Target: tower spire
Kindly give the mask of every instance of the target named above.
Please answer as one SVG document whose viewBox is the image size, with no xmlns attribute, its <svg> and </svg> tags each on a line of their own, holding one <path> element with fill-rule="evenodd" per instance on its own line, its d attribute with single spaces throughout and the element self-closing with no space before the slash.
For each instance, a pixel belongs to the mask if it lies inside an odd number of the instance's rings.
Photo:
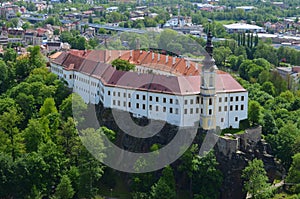
<svg viewBox="0 0 300 199">
<path fill-rule="evenodd" d="M 207 41 L 205 49 L 210 56 L 211 57 L 212 57 L 213 51 L 212 36 L 210 25 L 209 26 L 209 30 L 207 36 Z"/>
</svg>

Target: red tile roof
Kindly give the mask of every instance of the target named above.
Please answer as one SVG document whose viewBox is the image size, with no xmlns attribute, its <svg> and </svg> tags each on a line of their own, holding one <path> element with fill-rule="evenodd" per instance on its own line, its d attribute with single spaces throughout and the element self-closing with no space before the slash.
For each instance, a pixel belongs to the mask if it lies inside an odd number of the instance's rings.
<svg viewBox="0 0 300 199">
<path fill-rule="evenodd" d="M 101 80 L 106 86 L 112 86 L 143 90 L 154 92 L 160 92 L 172 94 L 186 95 L 189 94 L 196 94 L 200 92 L 200 85 L 201 85 L 199 73 L 195 68 L 194 63 L 190 63 L 190 67 L 186 67 L 186 63 L 187 61 L 182 58 L 175 58 L 175 64 L 173 64 L 173 58 L 163 55 L 153 54 L 154 58 L 152 60 L 152 51 L 151 53 L 143 51 L 142 52 L 136 51 L 131 53 L 127 51 L 107 51 L 109 50 L 85 51 L 72 50 L 68 52 L 63 52 L 55 59 L 51 62 L 64 66 L 66 70 L 73 70 L 81 72 Z M 177 76 L 171 76 L 151 74 L 140 73 L 128 71 L 119 71 L 106 62 L 108 60 L 113 60 L 121 56 L 124 59 L 130 60 L 134 63 L 147 63 L 147 66 L 152 66 L 160 70 L 166 69 L 176 71 Z M 247 92 L 231 75 L 223 71 L 217 70 L 216 81 L 216 92 Z M 180 74 L 187 74 L 185 75 L 178 75 Z M 160 59 L 157 58 L 161 55 Z"/>
<path fill-rule="evenodd" d="M 161 54 L 155 53 L 150 51 L 146 52 L 147 51 L 134 50 L 133 52 L 129 52 L 124 54 L 120 58 L 128 61 L 136 65 L 139 65 L 154 69 L 163 71 L 168 72 L 172 73 L 171 74 L 188 76 L 189 75 L 199 75 L 199 71 L 194 62 L 188 61 L 183 58 L 177 58 Z"/>
<path fill-rule="evenodd" d="M 230 92 L 244 92 L 246 91 L 231 75 L 222 71 L 218 70 L 217 72 L 216 81 L 216 91 L 220 93 L 221 92 L 225 92 L 223 93 Z"/>
</svg>

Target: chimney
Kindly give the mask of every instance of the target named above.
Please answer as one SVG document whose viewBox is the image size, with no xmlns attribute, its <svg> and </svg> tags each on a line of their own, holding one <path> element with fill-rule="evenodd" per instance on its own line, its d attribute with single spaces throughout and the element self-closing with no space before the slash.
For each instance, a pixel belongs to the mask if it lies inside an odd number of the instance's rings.
<svg viewBox="0 0 300 199">
<path fill-rule="evenodd" d="M 197 62 L 196 65 L 196 69 L 199 70 L 199 67 Z"/>
<path fill-rule="evenodd" d="M 190 68 L 190 61 L 188 60 L 186 60 L 187 68 Z"/>
<path fill-rule="evenodd" d="M 132 57 L 132 50 L 130 50 L 130 57 Z"/>
<path fill-rule="evenodd" d="M 166 55 L 166 63 L 168 63 L 168 55 Z"/>
<path fill-rule="evenodd" d="M 176 61 L 176 57 L 173 57 L 172 65 L 175 65 Z"/>
<path fill-rule="evenodd" d="M 158 60 L 156 61 L 160 61 L 160 54 L 158 52 Z"/>
<path fill-rule="evenodd" d="M 152 52 L 152 60 L 154 60 L 154 52 Z"/>
</svg>

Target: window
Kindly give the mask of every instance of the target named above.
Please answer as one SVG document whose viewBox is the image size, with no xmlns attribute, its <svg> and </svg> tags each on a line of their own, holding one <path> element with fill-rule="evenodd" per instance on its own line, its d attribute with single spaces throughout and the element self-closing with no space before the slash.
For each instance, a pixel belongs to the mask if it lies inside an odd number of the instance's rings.
<svg viewBox="0 0 300 199">
<path fill-rule="evenodd" d="M 233 110 L 233 106 L 231 104 L 230 109 L 231 112 Z"/>
<path fill-rule="evenodd" d="M 190 104 L 193 104 L 193 99 L 191 99 L 190 102 Z"/>
<path fill-rule="evenodd" d="M 152 96 L 150 96 L 149 99 L 149 101 L 152 101 Z"/>
<path fill-rule="evenodd" d="M 142 106 L 143 111 L 144 109 L 145 111 L 146 106 L 144 103 Z"/>
<path fill-rule="evenodd" d="M 166 112 L 166 107 L 163 107 L 163 112 Z"/>
<path fill-rule="evenodd" d="M 118 92 L 118 97 L 120 97 L 120 92 Z"/>
<path fill-rule="evenodd" d="M 72 75 L 69 75 L 69 78 L 72 79 Z"/>
<path fill-rule="evenodd" d="M 146 96 L 144 94 L 143 96 L 143 100 L 146 100 Z"/>
<path fill-rule="evenodd" d="M 221 123 L 225 122 L 224 121 L 224 118 L 221 118 Z"/>
<path fill-rule="evenodd" d="M 136 99 L 139 99 L 139 94 L 136 94 Z"/>
<path fill-rule="evenodd" d="M 113 91 L 113 95 L 114 97 L 116 93 L 114 92 L 116 91 Z"/>
<path fill-rule="evenodd" d="M 126 93 L 123 94 L 124 98 L 126 98 Z"/>
<path fill-rule="evenodd" d="M 173 105 L 173 99 L 172 98 L 169 100 L 171 105 L 172 103 Z"/>
<path fill-rule="evenodd" d="M 159 97 L 156 97 L 156 102 L 159 102 Z"/>
<path fill-rule="evenodd" d="M 239 101 L 239 97 L 237 95 L 236 97 L 236 101 Z"/>
<path fill-rule="evenodd" d="M 152 110 L 152 105 L 149 105 L 149 110 Z"/>
<path fill-rule="evenodd" d="M 156 111 L 159 111 L 159 106 L 156 106 Z"/>
<path fill-rule="evenodd" d="M 118 106 L 120 106 L 120 101 L 118 99 Z"/>
<path fill-rule="evenodd" d="M 200 97 L 198 95 L 196 98 L 196 104 L 199 104 L 200 100 Z"/>
<path fill-rule="evenodd" d="M 113 105 L 115 105 L 116 104 L 114 99 L 113 101 Z"/>
<path fill-rule="evenodd" d="M 190 108 L 190 114 L 193 114 L 193 108 Z"/>
<path fill-rule="evenodd" d="M 179 111 L 177 107 L 175 110 L 175 114 L 179 114 Z"/>
<path fill-rule="evenodd" d="M 108 91 L 108 96 L 110 96 L 110 91 Z"/>
<path fill-rule="evenodd" d="M 202 107 L 200 111 L 202 111 L 199 113 L 203 114 L 203 108 Z"/>
<path fill-rule="evenodd" d="M 212 115 L 212 109 L 209 109 L 209 115 Z"/>
<path fill-rule="evenodd" d="M 220 104 L 222 102 L 222 98 L 220 96 L 219 100 Z"/>
<path fill-rule="evenodd" d="M 125 108 L 126 106 L 126 102 L 124 100 L 123 105 Z"/>
<path fill-rule="evenodd" d="M 238 117 L 235 117 L 235 121 L 238 121 Z"/>
<path fill-rule="evenodd" d="M 169 111 L 172 115 L 173 111 L 173 108 L 169 108 Z"/>
<path fill-rule="evenodd" d="M 209 98 L 209 105 L 212 105 L 212 98 Z"/>
<path fill-rule="evenodd" d="M 179 102 L 177 98 L 176 100 L 176 104 L 179 104 Z"/>
<path fill-rule="evenodd" d="M 166 98 L 164 97 L 163 99 L 163 103 L 166 103 Z"/>
<path fill-rule="evenodd" d="M 131 94 L 129 92 L 128 97 L 129 98 L 131 98 Z"/>
<path fill-rule="evenodd" d="M 196 108 L 196 112 L 198 115 L 199 112 L 199 108 Z"/>
<path fill-rule="evenodd" d="M 139 104 L 137 102 L 136 107 L 138 110 L 139 108 Z"/>
<path fill-rule="evenodd" d="M 224 111 L 227 111 L 227 106 L 225 106 L 224 109 Z"/>
<path fill-rule="evenodd" d="M 244 105 L 241 105 L 241 110 L 244 110 Z"/>
<path fill-rule="evenodd" d="M 185 100 L 185 106 L 187 104 L 187 100 Z"/>
<path fill-rule="evenodd" d="M 201 97 L 201 104 L 203 104 L 203 97 Z"/>
<path fill-rule="evenodd" d="M 241 96 L 241 101 L 244 101 L 244 96 Z"/>
<path fill-rule="evenodd" d="M 131 102 L 128 102 L 128 106 L 130 109 L 131 106 Z"/>
<path fill-rule="evenodd" d="M 236 111 L 238 111 L 238 105 L 236 105 L 235 108 Z"/>
<path fill-rule="evenodd" d="M 233 97 L 230 97 L 230 102 L 234 101 L 233 100 Z"/>
<path fill-rule="evenodd" d="M 229 101 L 228 100 L 227 96 L 226 98 L 225 96 L 225 102 Z"/>
<path fill-rule="evenodd" d="M 184 114 L 187 114 L 187 109 L 184 109 Z"/>
<path fill-rule="evenodd" d="M 220 105 L 219 107 L 219 112 L 221 112 L 222 111 L 222 107 Z"/>
</svg>

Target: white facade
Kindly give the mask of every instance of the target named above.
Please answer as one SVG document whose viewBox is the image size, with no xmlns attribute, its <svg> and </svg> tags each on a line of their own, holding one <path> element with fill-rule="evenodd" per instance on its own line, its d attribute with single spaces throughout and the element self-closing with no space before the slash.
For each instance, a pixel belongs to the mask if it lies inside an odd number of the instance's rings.
<svg viewBox="0 0 300 199">
<path fill-rule="evenodd" d="M 194 80 L 199 79 L 195 81 L 178 82 L 181 92 L 173 92 L 154 90 L 143 88 L 136 88 L 122 84 L 118 84 L 110 82 L 106 79 L 105 72 L 102 73 L 102 77 L 96 76 L 92 73 L 86 73 L 81 70 L 82 67 L 89 67 L 86 63 L 74 70 L 74 63 L 62 66 L 51 61 L 51 72 L 57 74 L 60 79 L 64 79 L 67 83 L 69 88 L 72 88 L 74 92 L 78 94 L 83 98 L 84 102 L 94 104 L 102 103 L 105 108 L 110 108 L 125 111 L 132 113 L 134 117 L 145 117 L 152 119 L 165 121 L 171 124 L 183 127 L 192 126 L 198 123 L 205 129 L 209 129 L 219 127 L 222 129 L 231 127 L 235 128 L 239 128 L 239 121 L 247 119 L 248 105 L 248 92 L 241 87 L 238 83 L 239 87 L 231 88 L 232 82 L 224 82 L 222 89 L 216 80 L 220 81 L 235 81 L 228 73 L 224 76 L 217 74 L 216 69 L 211 70 L 211 67 L 203 67 L 202 71 L 201 80 L 194 76 Z M 94 68 L 90 67 L 88 71 L 94 71 L 98 67 L 107 68 L 102 70 L 110 70 L 113 74 L 115 70 L 110 66 L 101 66 L 102 63 L 98 62 L 94 64 Z M 189 88 L 188 84 L 192 82 L 195 86 L 195 82 L 199 85 L 196 90 L 186 92 Z M 138 70 L 147 70 L 147 67 L 142 66 L 138 66 Z M 213 59 L 206 62 L 214 65 Z M 148 71 L 139 71 L 142 73 L 148 73 Z M 126 81 L 137 81 L 134 79 L 130 79 Z M 184 79 L 192 78 L 190 75 Z M 161 75 L 166 75 L 163 70 Z M 171 78 L 178 78 L 173 76 Z"/>
<path fill-rule="evenodd" d="M 213 110 L 215 116 L 216 126 L 218 126 L 222 129 L 230 127 L 237 128 L 239 127 L 239 121 L 247 118 L 247 112 L 248 92 L 229 93 L 217 93 L 215 97 L 215 105 L 212 104 L 205 108 L 205 100 L 201 99 L 200 94 L 181 96 L 183 95 L 175 95 L 136 90 L 109 86 L 105 86 L 100 80 L 85 74 L 74 71 L 68 71 L 55 64 L 51 63 L 51 71 L 68 82 L 69 88 L 73 88 L 73 91 L 81 96 L 86 103 L 97 104 L 100 102 L 107 108 L 111 108 L 131 112 L 136 117 L 146 117 L 150 119 L 162 120 L 174 125 L 181 126 L 192 126 L 199 121 L 201 113 L 209 115 L 209 110 Z"/>
</svg>

